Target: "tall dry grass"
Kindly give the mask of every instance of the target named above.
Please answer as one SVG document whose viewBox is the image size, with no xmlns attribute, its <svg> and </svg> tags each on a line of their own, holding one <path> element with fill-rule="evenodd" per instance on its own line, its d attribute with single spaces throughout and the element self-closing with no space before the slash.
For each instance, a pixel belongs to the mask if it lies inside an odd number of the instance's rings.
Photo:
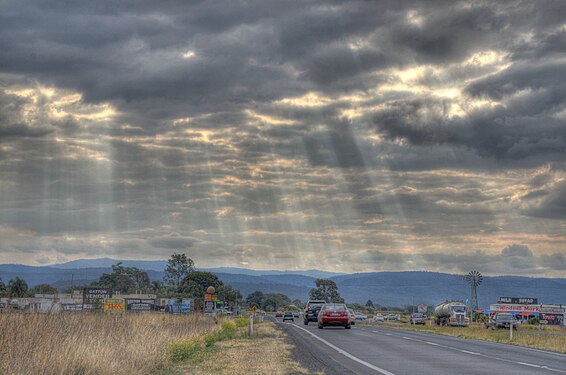
<svg viewBox="0 0 566 375">
<path fill-rule="evenodd" d="M 169 349 L 171 342 L 178 339 L 194 337 L 215 331 L 218 327 L 211 318 L 196 314 L 185 316 L 179 316 L 156 314 L 141 314 L 116 317 L 99 314 L 63 314 L 51 315 L 10 313 L 0 315 L 0 374 L 71 374 L 75 375 L 102 374 L 151 374 L 169 365 L 170 357 Z"/>
</svg>

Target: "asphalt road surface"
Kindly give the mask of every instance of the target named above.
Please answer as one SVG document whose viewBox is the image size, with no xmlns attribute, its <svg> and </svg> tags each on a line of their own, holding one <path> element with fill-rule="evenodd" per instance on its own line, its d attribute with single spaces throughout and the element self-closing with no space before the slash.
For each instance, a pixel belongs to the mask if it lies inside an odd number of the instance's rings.
<svg viewBox="0 0 566 375">
<path fill-rule="evenodd" d="M 279 317 L 278 323 L 288 334 L 296 348 L 294 355 L 296 360 L 312 371 L 324 371 L 327 375 L 342 374 L 381 374 L 385 375 L 422 374 L 518 374 L 566 374 L 566 355 L 508 345 L 476 340 L 469 340 L 420 332 L 406 331 L 377 326 L 354 326 L 350 331 L 340 327 L 327 327 L 318 330 L 316 323 L 311 323 L 307 326 L 303 325 L 302 319 L 295 319 L 295 323 L 287 322 L 283 323 Z"/>
</svg>

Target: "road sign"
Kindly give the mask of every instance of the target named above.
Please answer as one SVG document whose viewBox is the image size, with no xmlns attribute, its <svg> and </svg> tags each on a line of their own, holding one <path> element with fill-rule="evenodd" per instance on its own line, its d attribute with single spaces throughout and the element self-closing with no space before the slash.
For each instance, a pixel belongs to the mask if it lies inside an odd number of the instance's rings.
<svg viewBox="0 0 566 375">
<path fill-rule="evenodd" d="M 257 309 L 258 308 L 254 305 L 255 306 L 252 306 L 251 310 L 255 313 Z"/>
<path fill-rule="evenodd" d="M 204 313 L 207 314 L 214 314 L 215 310 L 215 302 L 213 301 L 204 301 Z"/>
</svg>

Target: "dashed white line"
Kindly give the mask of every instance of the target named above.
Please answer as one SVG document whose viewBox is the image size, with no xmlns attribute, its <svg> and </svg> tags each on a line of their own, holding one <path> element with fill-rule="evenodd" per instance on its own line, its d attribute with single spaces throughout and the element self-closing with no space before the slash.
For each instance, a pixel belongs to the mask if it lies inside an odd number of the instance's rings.
<svg viewBox="0 0 566 375">
<path fill-rule="evenodd" d="M 305 332 L 321 342 L 354 361 L 359 363 L 384 375 L 394 375 L 394 374 L 386 370 L 374 365 L 364 361 L 356 357 L 340 348 L 325 340 L 314 334 L 306 329 L 293 324 L 292 326 Z"/>
<path fill-rule="evenodd" d="M 516 363 L 527 366 L 538 368 L 542 367 L 541 366 L 534 364 L 527 363 L 523 362 L 516 362 Z"/>
<path fill-rule="evenodd" d="M 474 355 L 481 355 L 480 353 L 468 351 L 466 350 L 460 350 L 461 352 Z"/>
</svg>

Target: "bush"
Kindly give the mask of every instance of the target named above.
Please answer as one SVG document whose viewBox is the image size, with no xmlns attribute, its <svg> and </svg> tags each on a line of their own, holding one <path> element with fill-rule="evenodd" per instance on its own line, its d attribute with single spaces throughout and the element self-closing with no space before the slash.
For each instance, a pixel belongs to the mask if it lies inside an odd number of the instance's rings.
<svg viewBox="0 0 566 375">
<path fill-rule="evenodd" d="M 527 322 L 528 324 L 537 325 L 541 322 L 540 321 L 539 317 L 531 317 L 533 318 L 529 318 Z"/>
</svg>

